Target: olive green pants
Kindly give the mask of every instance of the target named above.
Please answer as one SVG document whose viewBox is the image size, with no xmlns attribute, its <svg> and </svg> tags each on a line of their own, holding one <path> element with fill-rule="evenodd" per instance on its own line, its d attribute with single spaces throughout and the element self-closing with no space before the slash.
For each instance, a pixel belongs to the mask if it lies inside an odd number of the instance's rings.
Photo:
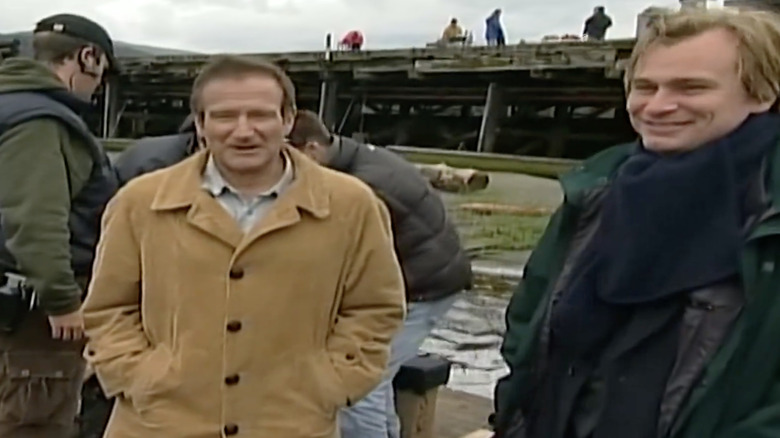
<svg viewBox="0 0 780 438">
<path fill-rule="evenodd" d="M 11 334 L 0 334 L 0 438 L 73 438 L 77 434 L 76 422 L 85 363 L 82 357 L 83 342 L 52 340 L 48 318 L 38 310 L 28 314 L 18 330 Z"/>
</svg>

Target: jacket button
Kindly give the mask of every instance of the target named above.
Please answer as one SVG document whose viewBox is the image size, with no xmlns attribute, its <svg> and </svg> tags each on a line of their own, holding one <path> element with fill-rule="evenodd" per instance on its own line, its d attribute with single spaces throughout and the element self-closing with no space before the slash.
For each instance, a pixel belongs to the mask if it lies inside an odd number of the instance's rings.
<svg viewBox="0 0 780 438">
<path fill-rule="evenodd" d="M 242 325 L 240 321 L 230 321 L 227 325 L 227 330 L 230 332 L 237 332 L 241 330 L 242 326 Z"/>
<path fill-rule="evenodd" d="M 230 386 L 235 385 L 239 382 L 240 378 L 239 375 L 235 374 L 229 376 L 225 378 L 225 383 Z"/>
<path fill-rule="evenodd" d="M 228 424 L 224 426 L 224 431 L 225 435 L 230 436 L 235 435 L 238 433 L 239 429 L 237 425 L 235 424 Z"/>
<path fill-rule="evenodd" d="M 229 273 L 230 278 L 235 279 L 239 279 L 243 278 L 244 274 L 244 272 L 243 268 L 239 267 L 232 267 Z"/>
</svg>

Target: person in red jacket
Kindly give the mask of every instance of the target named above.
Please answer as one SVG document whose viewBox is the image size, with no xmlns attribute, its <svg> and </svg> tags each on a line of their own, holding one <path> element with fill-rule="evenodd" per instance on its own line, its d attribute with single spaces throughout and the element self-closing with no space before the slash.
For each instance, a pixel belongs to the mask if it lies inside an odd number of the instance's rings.
<svg viewBox="0 0 780 438">
<path fill-rule="evenodd" d="M 361 50 L 364 43 L 364 37 L 361 31 L 355 30 L 351 30 L 341 40 L 340 44 L 343 48 L 347 48 L 353 51 L 357 51 Z"/>
</svg>

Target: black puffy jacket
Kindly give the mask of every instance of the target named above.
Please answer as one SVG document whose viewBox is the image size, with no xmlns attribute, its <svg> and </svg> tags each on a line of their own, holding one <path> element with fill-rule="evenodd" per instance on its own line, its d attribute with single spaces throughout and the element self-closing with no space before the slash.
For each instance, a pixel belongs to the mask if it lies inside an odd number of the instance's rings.
<svg viewBox="0 0 780 438">
<path fill-rule="evenodd" d="M 472 274 L 470 261 L 462 245 L 456 228 L 449 218 L 445 204 L 437 192 L 414 165 L 393 152 L 383 148 L 358 143 L 351 139 L 342 137 L 337 139 L 331 147 L 336 149 L 328 167 L 352 175 L 370 186 L 388 207 L 392 220 L 396 252 L 404 275 L 408 301 L 424 301 L 435 300 L 472 287 Z"/>
<path fill-rule="evenodd" d="M 178 133 L 171 135 L 141 138 L 119 156 L 116 160 L 115 165 L 121 187 L 132 179 L 143 174 L 173 165 L 185 159 L 195 151 L 196 145 L 195 125 L 191 117 L 188 117 L 181 126 Z"/>
</svg>

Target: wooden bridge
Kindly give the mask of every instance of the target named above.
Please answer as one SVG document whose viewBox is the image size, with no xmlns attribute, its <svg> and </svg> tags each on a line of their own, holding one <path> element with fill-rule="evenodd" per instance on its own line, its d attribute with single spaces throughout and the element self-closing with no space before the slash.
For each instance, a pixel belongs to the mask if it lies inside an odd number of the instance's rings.
<svg viewBox="0 0 780 438">
<path fill-rule="evenodd" d="M 319 111 L 330 127 L 343 134 L 355 135 L 381 145 L 392 144 L 517 154 L 578 158 L 633 136 L 625 114 L 622 81 L 622 67 L 634 44 L 634 40 L 616 40 L 604 42 L 560 42 L 526 43 L 501 47 L 437 47 L 368 51 L 332 51 L 248 54 L 277 63 L 288 72 L 296 85 L 298 107 Z M 173 132 L 187 113 L 192 80 L 211 55 L 122 58 L 122 74 L 111 83 L 101 119 L 92 120 L 104 136 L 132 138 Z"/>
<path fill-rule="evenodd" d="M 623 64 L 630 54 L 634 39 L 600 42 L 567 41 L 524 43 L 499 48 L 455 46 L 366 51 L 330 51 L 246 54 L 275 62 L 288 72 L 296 86 L 298 107 L 319 111 L 330 127 L 342 134 L 353 135 L 380 145 L 390 144 L 553 157 L 581 158 L 612 144 L 630 139 L 633 135 L 625 113 L 622 80 Z M 104 137 L 134 138 L 174 132 L 188 112 L 191 84 L 200 69 L 213 55 L 177 55 L 120 59 L 122 73 L 108 83 L 107 92 L 95 97 L 102 110 L 89 119 L 96 132 Z M 0 43 L 0 58 L 11 55 L 10 45 Z"/>
</svg>

